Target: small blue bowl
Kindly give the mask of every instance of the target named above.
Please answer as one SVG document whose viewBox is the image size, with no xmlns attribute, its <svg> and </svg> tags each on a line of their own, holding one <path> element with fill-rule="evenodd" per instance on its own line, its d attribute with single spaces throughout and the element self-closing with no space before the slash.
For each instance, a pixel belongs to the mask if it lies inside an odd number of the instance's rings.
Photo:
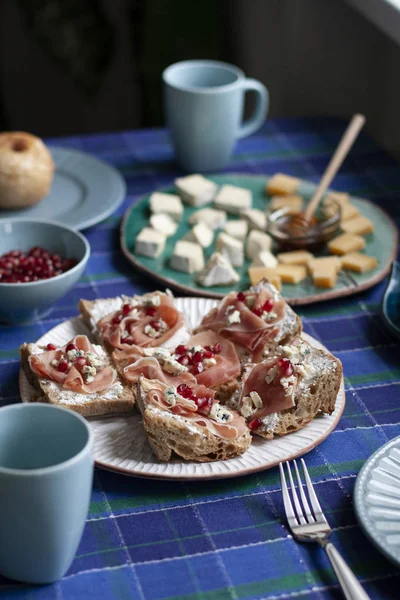
<svg viewBox="0 0 400 600">
<path fill-rule="evenodd" d="M 0 221 L 0 256 L 12 250 L 18 250 L 27 251 L 34 246 L 40 246 L 52 253 L 57 253 L 63 258 L 75 258 L 78 262 L 75 266 L 66 272 L 48 279 L 24 283 L 0 283 L 0 322 L 11 324 L 19 324 L 28 323 L 44 316 L 53 304 L 65 295 L 74 286 L 81 276 L 90 255 L 90 245 L 83 235 L 65 226 L 50 221 L 38 220 L 11 220 L 5 219 Z"/>
</svg>

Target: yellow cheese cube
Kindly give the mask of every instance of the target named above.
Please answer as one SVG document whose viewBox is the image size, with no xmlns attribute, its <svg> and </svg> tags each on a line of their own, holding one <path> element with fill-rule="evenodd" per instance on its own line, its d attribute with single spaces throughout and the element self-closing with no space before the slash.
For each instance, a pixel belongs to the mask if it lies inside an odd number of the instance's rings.
<svg viewBox="0 0 400 600">
<path fill-rule="evenodd" d="M 313 270 L 312 276 L 313 278 L 313 282 L 316 287 L 327 288 L 335 288 L 337 281 L 337 271 L 335 267 L 328 268 L 319 266 Z"/>
<path fill-rule="evenodd" d="M 277 210 L 288 206 L 287 214 L 297 214 L 301 212 L 303 207 L 303 198 L 298 195 L 283 195 L 279 196 L 272 196 L 271 201 L 270 208 L 273 210 Z"/>
<path fill-rule="evenodd" d="M 361 215 L 350 219 L 341 223 L 341 228 L 344 232 L 352 234 L 361 235 L 365 235 L 374 232 L 374 226 L 372 222 L 367 218 Z"/>
<path fill-rule="evenodd" d="M 341 206 L 341 221 L 347 220 L 359 215 L 359 211 L 357 207 L 356 207 L 350 203 L 346 203 Z M 329 201 L 325 201 L 324 213 L 328 216 L 332 216 L 337 212 L 336 207 L 333 206 Z"/>
<path fill-rule="evenodd" d="M 310 260 L 314 258 L 310 252 L 303 250 L 295 250 L 297 251 L 292 251 L 278 254 L 277 257 L 279 263 L 293 265 L 307 265 Z"/>
<path fill-rule="evenodd" d="M 358 235 L 354 235 L 347 233 L 343 233 L 329 242 L 328 245 L 329 252 L 332 254 L 342 255 L 360 250 L 364 248 L 366 243 L 364 238 Z"/>
<path fill-rule="evenodd" d="M 281 279 L 285 283 L 296 284 L 298 283 L 307 277 L 307 271 L 306 267 L 302 265 L 298 265 L 278 264 L 276 270 Z"/>
<path fill-rule="evenodd" d="M 279 290 L 281 289 L 281 280 L 276 270 L 276 269 L 260 266 L 250 266 L 248 272 L 250 280 L 252 286 L 256 284 L 263 279 L 266 278 Z"/>
<path fill-rule="evenodd" d="M 325 269 L 329 271 L 333 269 L 335 272 L 339 272 L 342 267 L 341 259 L 337 256 L 325 256 L 323 257 L 313 258 L 308 262 L 308 267 L 311 273 L 317 270 L 321 270 Z"/>
<path fill-rule="evenodd" d="M 278 173 L 269 178 L 266 188 L 266 192 L 270 195 L 294 194 L 297 190 L 301 181 L 297 178 L 279 173 Z"/>
<path fill-rule="evenodd" d="M 362 273 L 373 269 L 377 266 L 378 262 L 376 258 L 377 257 L 369 256 L 358 252 L 355 252 L 345 255 L 341 258 L 342 267 L 347 270 L 350 270 L 355 272 Z"/>
<path fill-rule="evenodd" d="M 329 192 L 326 196 L 326 201 L 330 200 L 328 199 L 332 199 L 334 200 L 343 207 L 345 205 L 349 203 L 349 195 L 348 193 L 340 192 Z"/>
</svg>

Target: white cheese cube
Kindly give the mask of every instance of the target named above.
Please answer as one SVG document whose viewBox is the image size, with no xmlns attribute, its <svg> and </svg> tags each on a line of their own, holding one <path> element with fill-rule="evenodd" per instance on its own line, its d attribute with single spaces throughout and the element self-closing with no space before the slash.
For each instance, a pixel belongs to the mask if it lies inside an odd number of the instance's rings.
<svg viewBox="0 0 400 600">
<path fill-rule="evenodd" d="M 278 262 L 277 258 L 269 251 L 265 250 L 259 253 L 259 254 L 254 260 L 251 266 L 261 266 L 270 268 L 274 268 L 277 266 Z"/>
<path fill-rule="evenodd" d="M 165 213 L 172 217 L 175 221 L 179 222 L 183 215 L 183 207 L 182 202 L 179 196 L 172 194 L 157 192 L 153 192 L 150 197 L 150 208 L 151 212 L 156 214 L 161 213 Z"/>
<path fill-rule="evenodd" d="M 226 220 L 226 212 L 217 210 L 212 208 L 206 208 L 198 210 L 192 214 L 188 220 L 189 224 L 194 225 L 200 222 L 205 223 L 210 229 L 215 230 L 224 227 Z"/>
<path fill-rule="evenodd" d="M 267 218 L 266 214 L 262 211 L 257 209 L 246 209 L 241 211 L 241 216 L 245 218 L 249 225 L 250 230 L 256 229 L 262 231 L 266 231 L 267 222 Z"/>
<path fill-rule="evenodd" d="M 212 244 L 214 237 L 214 233 L 205 223 L 201 222 L 195 225 L 182 239 L 185 240 L 197 243 L 204 248 L 208 247 Z"/>
<path fill-rule="evenodd" d="M 270 236 L 266 233 L 256 230 L 252 230 L 249 235 L 247 240 L 246 249 L 246 254 L 250 260 L 255 260 L 259 256 L 260 252 L 271 249 L 272 240 Z"/>
<path fill-rule="evenodd" d="M 165 245 L 166 240 L 166 236 L 158 231 L 148 227 L 142 229 L 136 238 L 135 249 L 135 253 L 141 255 L 153 258 L 159 256 L 163 252 Z"/>
<path fill-rule="evenodd" d="M 218 252 L 214 252 L 211 256 L 204 268 L 197 276 L 197 282 L 201 285 L 205 287 L 232 285 L 239 282 L 240 278 L 228 260 Z"/>
<path fill-rule="evenodd" d="M 245 209 L 251 208 L 252 204 L 252 194 L 250 190 L 230 185 L 223 185 L 215 199 L 214 203 L 217 209 L 221 209 L 233 214 L 238 214 Z"/>
<path fill-rule="evenodd" d="M 246 237 L 248 230 L 248 224 L 247 220 L 243 219 L 239 219 L 237 220 L 232 220 L 227 222 L 224 227 L 224 232 L 233 237 L 242 241 L 244 241 Z"/>
<path fill-rule="evenodd" d="M 232 237 L 225 233 L 221 232 L 218 236 L 217 241 L 217 251 L 219 252 L 229 260 L 233 266 L 238 267 L 243 266 L 244 256 L 244 246 L 243 242 L 237 239 Z"/>
<path fill-rule="evenodd" d="M 167 237 L 174 235 L 177 229 L 178 225 L 170 215 L 162 213 L 157 214 L 152 214 L 149 221 L 153 229 L 162 233 Z"/>
<path fill-rule="evenodd" d="M 171 267 L 176 270 L 191 273 L 201 270 L 204 266 L 204 259 L 202 247 L 196 243 L 184 240 L 180 240 L 176 242 L 171 261 Z"/>
<path fill-rule="evenodd" d="M 184 202 L 192 206 L 201 206 L 212 201 L 217 191 L 218 187 L 215 183 L 198 174 L 195 174 L 180 178 L 175 180 L 175 185 Z"/>
</svg>

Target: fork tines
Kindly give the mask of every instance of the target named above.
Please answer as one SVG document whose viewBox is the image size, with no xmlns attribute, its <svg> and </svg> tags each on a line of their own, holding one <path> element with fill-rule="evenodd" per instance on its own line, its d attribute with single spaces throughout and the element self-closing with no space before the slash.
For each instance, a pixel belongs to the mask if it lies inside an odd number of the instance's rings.
<svg viewBox="0 0 400 600">
<path fill-rule="evenodd" d="M 307 469 L 304 460 L 301 459 L 309 500 L 307 498 L 296 461 L 292 461 L 294 466 L 300 498 L 297 492 L 293 478 L 290 462 L 286 462 L 287 471 L 290 484 L 290 493 L 286 481 L 284 468 L 282 463 L 279 464 L 283 497 L 285 510 L 288 521 L 291 528 L 314 523 L 327 523 L 316 495 Z M 293 501 L 291 500 L 292 495 Z"/>
</svg>

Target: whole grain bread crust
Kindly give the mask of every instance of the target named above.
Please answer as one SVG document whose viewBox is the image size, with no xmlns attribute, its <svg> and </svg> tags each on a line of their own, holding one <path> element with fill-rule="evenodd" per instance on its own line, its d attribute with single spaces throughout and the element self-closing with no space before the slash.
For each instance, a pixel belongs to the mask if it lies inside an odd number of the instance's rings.
<svg viewBox="0 0 400 600">
<path fill-rule="evenodd" d="M 161 413 L 153 410 L 147 402 L 147 393 L 151 384 L 143 378 L 137 385 L 137 404 L 142 414 L 144 427 L 150 444 L 157 458 L 162 461 L 169 461 L 174 453 L 184 459 L 199 462 L 206 462 L 229 459 L 242 454 L 247 450 L 251 442 L 251 437 L 248 431 L 235 440 L 228 440 L 212 434 L 206 427 L 191 423 L 189 428 L 183 416 L 178 418 L 166 411 Z"/>
<path fill-rule="evenodd" d="M 115 399 L 102 398 L 100 393 L 94 397 L 87 398 L 87 402 L 65 402 L 51 386 L 51 382 L 43 378 L 39 378 L 30 368 L 28 359 L 32 352 L 32 344 L 25 343 L 20 347 L 21 366 L 29 381 L 36 391 L 31 401 L 48 403 L 64 407 L 74 411 L 86 417 L 90 417 L 132 412 L 135 403 L 135 399 L 130 388 L 123 384 L 123 390 L 119 397 Z M 80 399 L 85 395 L 79 394 Z"/>
<path fill-rule="evenodd" d="M 301 429 L 320 414 L 332 414 L 335 408 L 336 399 L 339 391 L 342 379 L 342 365 L 339 359 L 338 359 L 328 352 L 315 348 L 311 346 L 314 358 L 323 357 L 332 364 L 328 372 L 321 372 L 305 389 L 295 394 L 295 406 L 285 411 L 279 413 L 279 420 L 273 431 L 263 430 L 257 430 L 256 434 L 266 439 L 272 439 L 276 436 L 283 436 Z"/>
</svg>

